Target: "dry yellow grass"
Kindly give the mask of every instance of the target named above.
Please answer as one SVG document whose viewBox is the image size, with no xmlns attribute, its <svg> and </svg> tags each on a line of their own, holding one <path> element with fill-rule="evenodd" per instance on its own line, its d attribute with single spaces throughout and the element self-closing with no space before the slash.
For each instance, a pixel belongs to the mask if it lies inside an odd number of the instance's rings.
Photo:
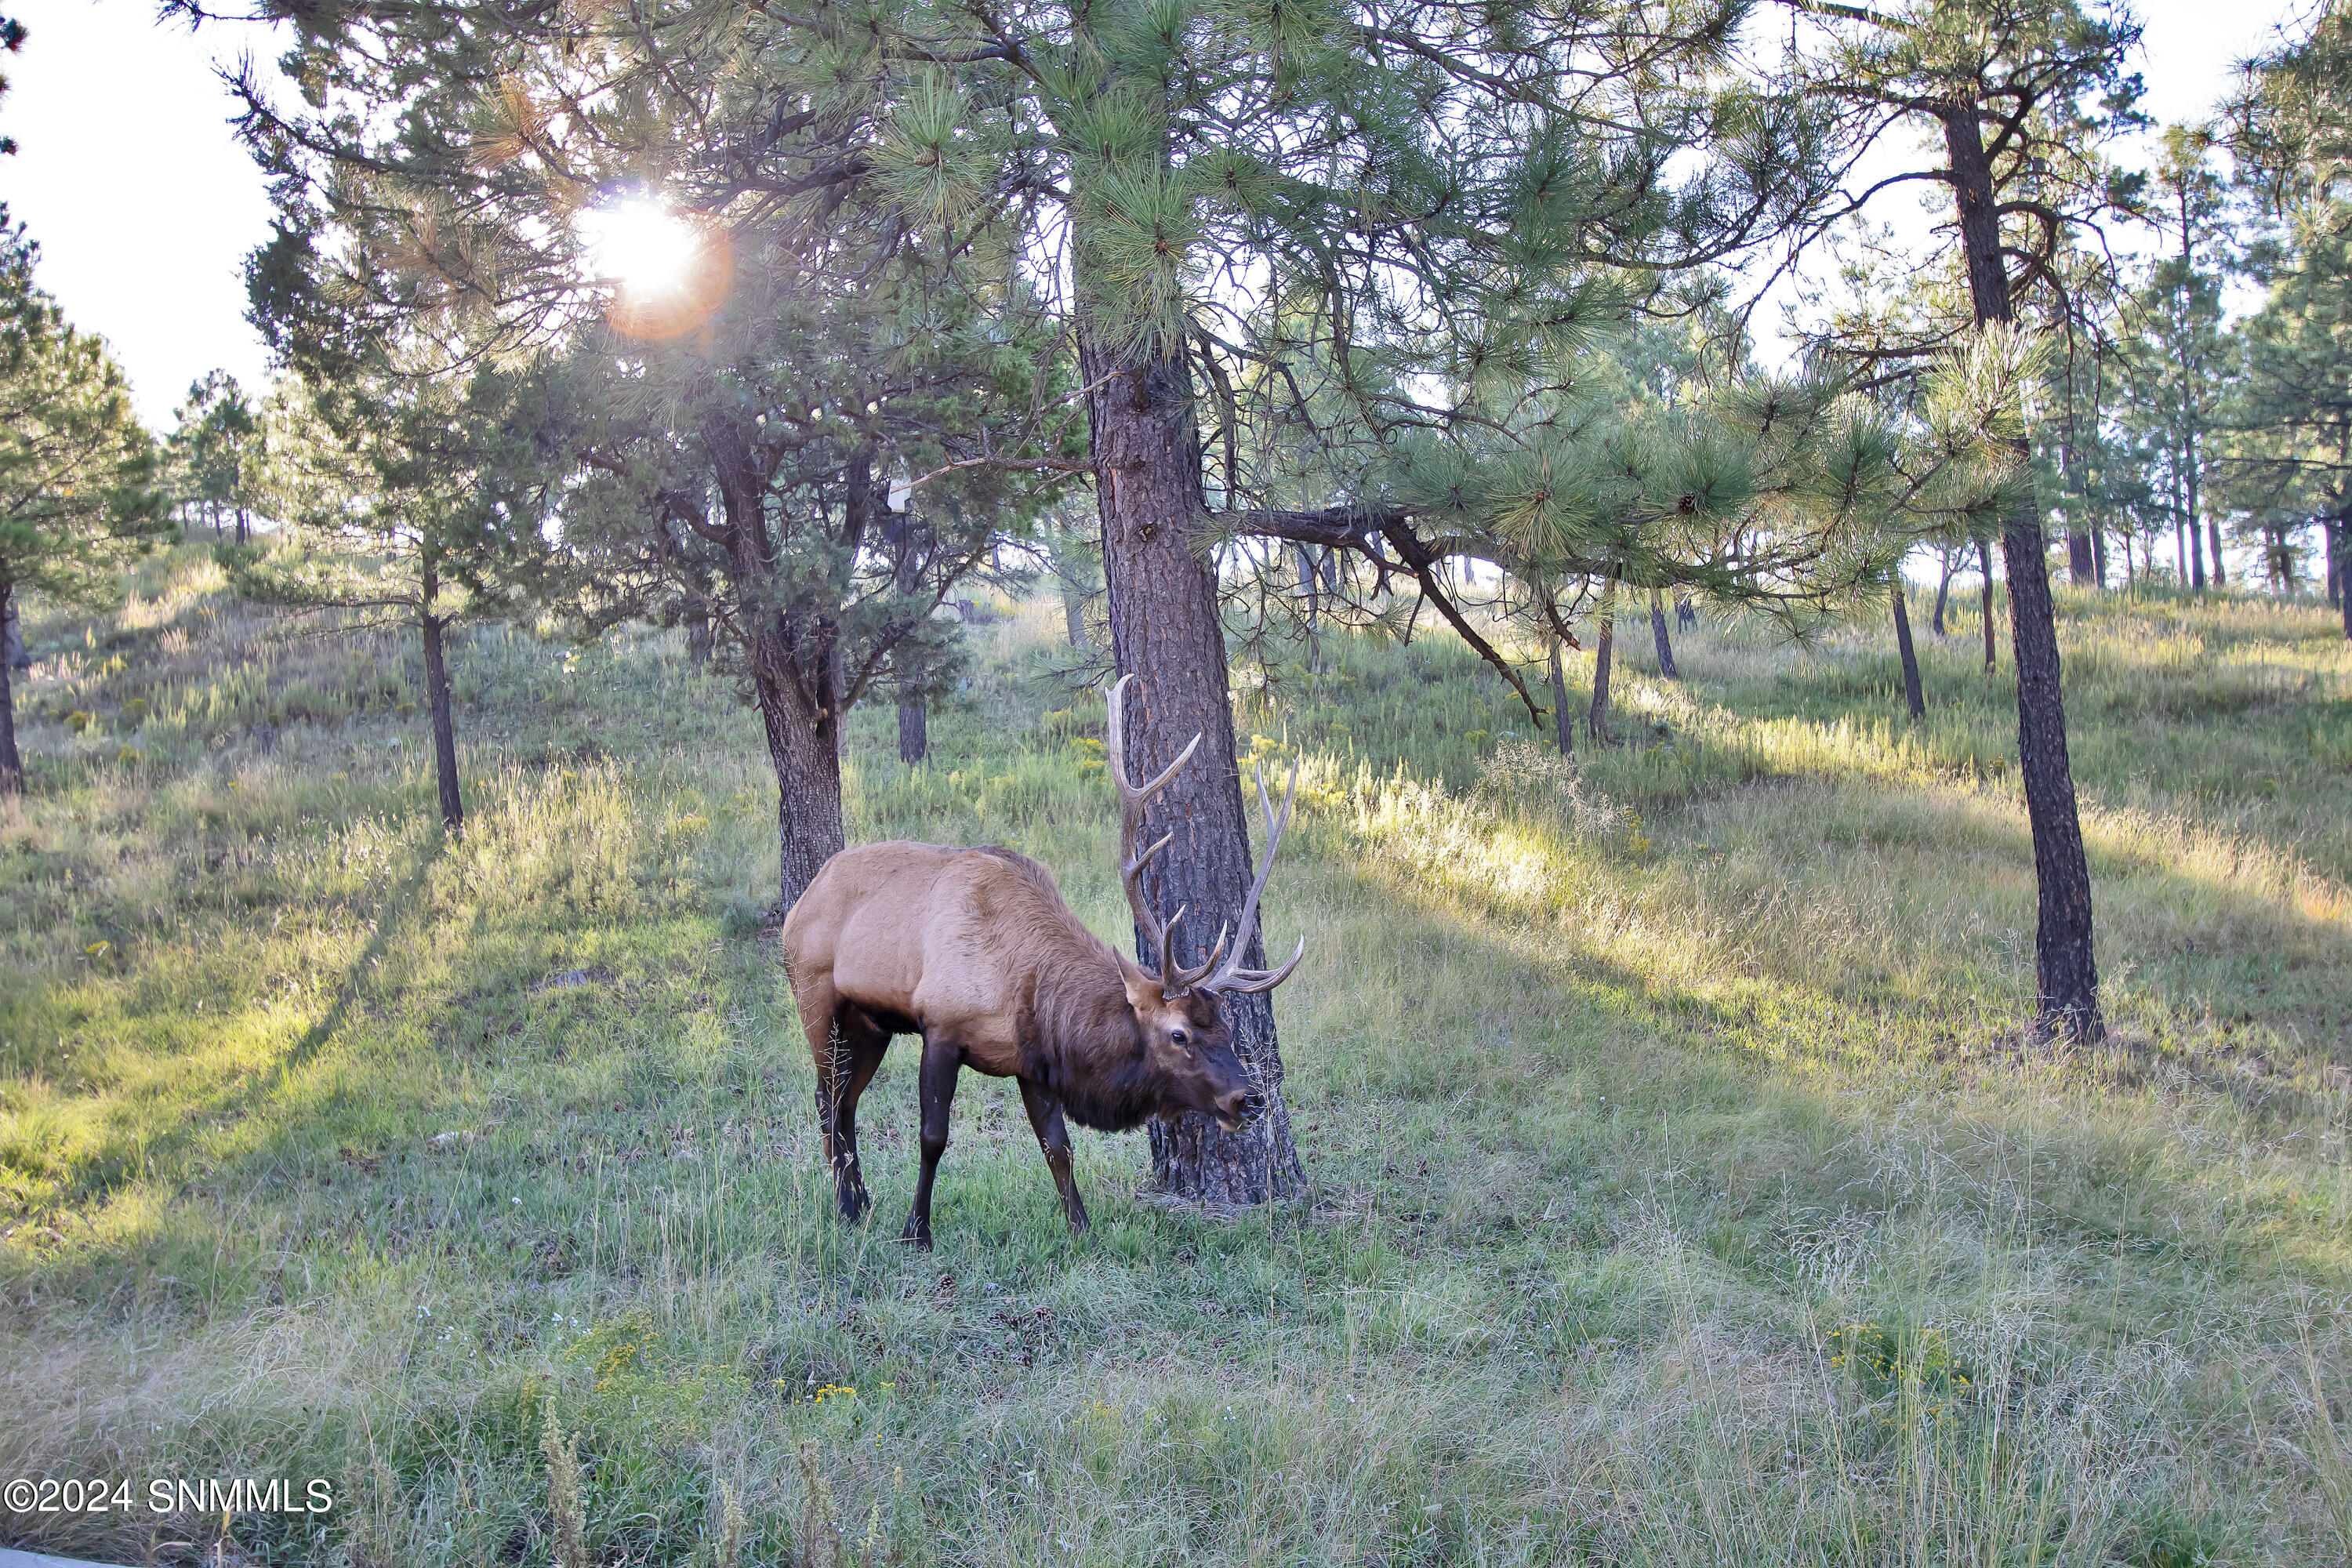
<svg viewBox="0 0 2352 1568">
<path fill-rule="evenodd" d="M 758 914 L 773 884 L 773 807 L 754 721 L 659 636 L 576 655 L 519 632 L 478 633 L 458 656 L 470 826 L 453 844 L 432 826 L 406 649 L 280 644 L 187 557 L 151 566 L 119 620 L 35 624 L 35 793 L 0 828 L 0 1474 L 331 1476 L 340 1504 L 327 1520 L 227 1521 L 236 1551 L 268 1563 L 552 1563 L 568 1549 L 548 1424 L 576 1438 L 588 1561 L 776 1563 L 810 1545 L 874 1563 L 2294 1563 L 2352 1554 L 2347 1026 L 2352 665 L 2317 612 L 2249 603 L 2067 605 L 2070 685 L 2116 1045 L 2071 1058 L 2020 1048 L 2031 1005 L 2031 857 L 2008 773 L 2005 696 L 1960 644 L 1927 649 L 1931 720 L 1900 725 L 1889 658 L 1865 629 L 1804 654 L 1728 630 L 1685 639 L 1681 685 L 1628 672 L 1623 728 L 1637 743 L 1559 764 L 1456 644 L 1337 645 L 1329 674 L 1251 671 L 1239 719 L 1260 756 L 1301 755 L 1306 816 L 1272 892 L 1271 942 L 1305 931 L 1313 958 L 1279 1003 L 1312 1206 L 1223 1224 L 1140 1201 L 1141 1141 L 1081 1135 L 1097 1230 L 1070 1241 L 1024 1125 L 1002 1091 L 960 1096 L 936 1258 L 828 1215 L 802 1054 Z M 1093 701 L 1035 673 L 1061 617 L 1042 605 L 984 630 L 980 672 L 926 769 L 900 768 L 879 713 L 859 715 L 848 770 L 853 836 L 1011 842 L 1045 859 L 1098 931 L 1123 930 Z M 0 1515 L 0 1541 L 166 1562 L 224 1544 L 220 1520 Z M 911 1074 L 895 1061 L 872 1096 L 869 1168 L 887 1222 L 912 1183 Z"/>
</svg>

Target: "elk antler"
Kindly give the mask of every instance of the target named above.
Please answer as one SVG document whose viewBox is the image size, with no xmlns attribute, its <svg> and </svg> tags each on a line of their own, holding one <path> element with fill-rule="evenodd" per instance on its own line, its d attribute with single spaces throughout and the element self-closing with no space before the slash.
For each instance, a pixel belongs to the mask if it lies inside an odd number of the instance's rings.
<svg viewBox="0 0 2352 1568">
<path fill-rule="evenodd" d="M 1207 961 L 1196 969 L 1186 970 L 1173 963 L 1171 936 L 1187 911 L 1181 908 L 1163 928 L 1143 895 L 1140 879 L 1144 866 L 1171 841 L 1172 833 L 1139 850 L 1145 806 L 1191 758 L 1202 739 L 1198 733 L 1167 768 L 1140 788 L 1131 783 L 1125 766 L 1123 701 L 1126 687 L 1137 678 L 1131 674 L 1122 677 L 1109 692 L 1106 762 L 1120 797 L 1120 877 L 1135 921 L 1157 952 L 1164 995 L 1178 996 L 1201 980 L 1222 958 L 1226 948 L 1223 935 Z"/>
<path fill-rule="evenodd" d="M 1293 809 L 1298 769 L 1297 761 L 1294 760 L 1280 816 L 1276 816 L 1264 785 L 1262 768 L 1254 767 L 1256 786 L 1268 826 L 1268 839 L 1265 858 L 1248 893 L 1236 925 L 1231 956 L 1214 974 L 1199 984 L 1203 992 L 1231 994 L 1267 992 L 1289 977 L 1303 958 L 1305 941 L 1303 934 L 1291 959 L 1276 970 L 1253 970 L 1241 967 L 1241 959 L 1253 932 L 1260 899 Z M 1222 934 L 1218 952 L 1225 951 Z"/>
</svg>

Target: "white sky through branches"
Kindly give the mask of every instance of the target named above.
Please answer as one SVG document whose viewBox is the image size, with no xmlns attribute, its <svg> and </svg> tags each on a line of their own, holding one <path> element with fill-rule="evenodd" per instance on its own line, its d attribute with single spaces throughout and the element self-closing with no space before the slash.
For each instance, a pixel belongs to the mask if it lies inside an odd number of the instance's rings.
<svg viewBox="0 0 2352 1568">
<path fill-rule="evenodd" d="M 267 27 L 213 24 L 197 32 L 155 25 L 153 0 L 0 0 L 29 30 L 26 47 L 5 66 L 12 89 L 0 102 L 0 130 L 16 138 L 22 151 L 0 163 L 0 197 L 43 247 L 38 276 L 79 327 L 105 334 L 131 375 L 140 413 L 160 433 L 191 382 L 219 365 L 257 389 L 269 375 L 262 346 L 244 318 L 243 258 L 268 235 L 268 205 L 260 177 L 228 128 L 229 101 L 213 72 L 249 51 L 268 63 L 281 47 Z M 2145 0 L 2147 110 L 2164 121 L 2206 114 L 2227 87 L 2231 62 L 2266 45 L 2272 26 L 2305 8 L 2294 0 Z"/>
</svg>

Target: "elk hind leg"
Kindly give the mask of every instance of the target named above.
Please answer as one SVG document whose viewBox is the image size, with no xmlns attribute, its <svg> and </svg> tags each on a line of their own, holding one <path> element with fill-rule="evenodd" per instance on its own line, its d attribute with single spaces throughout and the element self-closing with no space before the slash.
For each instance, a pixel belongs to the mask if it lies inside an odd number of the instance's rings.
<svg viewBox="0 0 2352 1568">
<path fill-rule="evenodd" d="M 928 1251 L 931 1246 L 930 1206 L 936 1170 L 948 1144 L 950 1117 L 963 1052 L 951 1041 L 926 1033 L 919 1074 L 921 1167 L 912 1206 L 901 1237 Z"/>
<path fill-rule="evenodd" d="M 1041 1088 L 1024 1079 L 1019 1080 L 1024 1107 L 1053 1176 L 1069 1226 L 1074 1232 L 1084 1232 L 1089 1226 L 1089 1218 L 1074 1180 L 1072 1145 L 1060 1104 Z"/>
<path fill-rule="evenodd" d="M 857 1160 L 855 1122 L 856 1102 L 879 1063 L 889 1037 L 878 1033 L 860 1011 L 842 1001 L 827 975 L 802 977 L 795 985 L 796 998 L 815 1071 L 814 1099 L 827 1164 L 835 1182 L 838 1205 L 845 1218 L 855 1221 L 866 1213 L 869 1203 Z"/>
<path fill-rule="evenodd" d="M 870 1205 L 858 1155 L 856 1116 L 858 1103 L 886 1055 L 891 1036 L 855 1004 L 843 1003 L 836 1007 L 831 1037 L 839 1042 L 829 1070 L 820 1069 L 819 1100 L 821 1120 L 827 1116 L 826 1095 L 830 1089 L 827 1152 L 835 1178 L 837 1202 L 845 1218 L 854 1222 L 862 1218 Z"/>
</svg>

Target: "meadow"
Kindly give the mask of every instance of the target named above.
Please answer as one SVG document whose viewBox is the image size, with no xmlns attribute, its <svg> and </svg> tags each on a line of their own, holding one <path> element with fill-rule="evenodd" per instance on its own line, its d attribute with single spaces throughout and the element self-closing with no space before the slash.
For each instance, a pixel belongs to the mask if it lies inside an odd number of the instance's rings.
<svg viewBox="0 0 2352 1568">
<path fill-rule="evenodd" d="M 837 1220 L 815 1142 L 811 1071 L 774 952 L 775 800 L 755 717 L 670 634 L 640 629 L 583 649 L 503 625 L 469 631 L 453 651 L 469 822 L 453 839 L 435 821 L 417 654 L 396 637 L 297 638 L 189 549 L 142 564 L 118 615 L 34 614 L 18 702 L 31 787 L 0 826 L 0 1477 L 330 1479 L 324 1515 L 0 1514 L 0 1542 L 123 1563 L 689 1564 L 2209 1564 L 2352 1562 L 2352 656 L 2322 605 L 2061 592 L 2073 752 L 2092 860 L 2110 1041 L 2083 1051 L 2031 1043 L 2033 891 L 2007 669 L 1984 673 L 1972 624 L 1921 641 L 1930 713 L 1906 724 L 1889 635 L 1865 624 L 1806 650 L 1716 624 L 1678 638 L 1679 682 L 1624 638 L 1616 744 L 1564 760 L 1450 633 L 1400 645 L 1326 633 L 1324 668 L 1236 666 L 1240 733 L 1270 769 L 1300 760 L 1302 813 L 1268 894 L 1268 949 L 1309 948 L 1276 1006 L 1310 1204 L 1222 1217 L 1154 1201 L 1141 1135 L 1076 1134 L 1095 1230 L 1073 1239 L 1011 1089 L 967 1078 L 940 1182 L 933 1254 L 895 1242 L 915 1175 L 913 1052 L 902 1040 L 865 1103 L 868 1225 Z M 1095 930 L 1125 932 L 1098 697 L 1067 680 L 1058 605 L 1003 605 L 920 768 L 898 763 L 889 710 L 858 711 L 845 763 L 850 837 L 1010 844 L 1045 861 Z"/>
</svg>

